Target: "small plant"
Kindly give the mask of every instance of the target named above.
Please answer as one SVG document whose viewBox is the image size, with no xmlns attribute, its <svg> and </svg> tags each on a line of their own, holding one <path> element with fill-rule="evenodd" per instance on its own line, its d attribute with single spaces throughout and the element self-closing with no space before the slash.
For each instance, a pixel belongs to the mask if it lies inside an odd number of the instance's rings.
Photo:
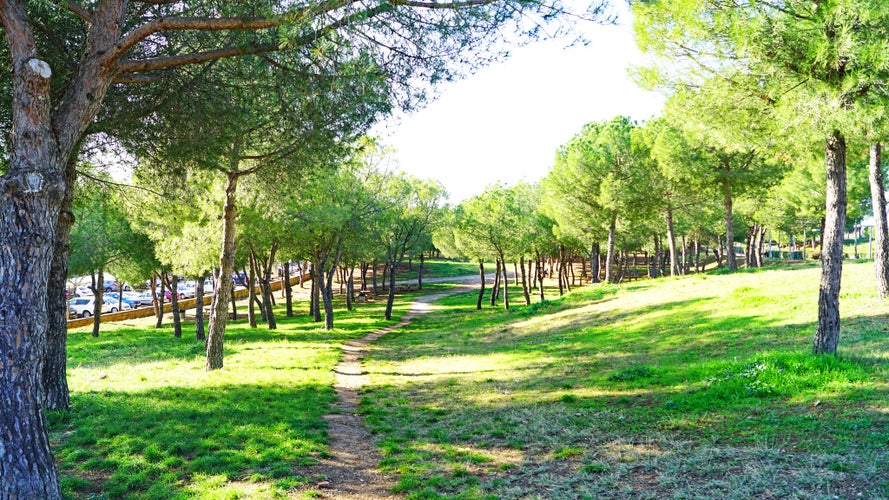
<svg viewBox="0 0 889 500">
<path fill-rule="evenodd" d="M 614 382 L 627 382 L 654 377 L 654 371 L 646 366 L 632 366 L 634 367 L 625 368 L 617 371 L 609 376 L 607 380 Z"/>
</svg>

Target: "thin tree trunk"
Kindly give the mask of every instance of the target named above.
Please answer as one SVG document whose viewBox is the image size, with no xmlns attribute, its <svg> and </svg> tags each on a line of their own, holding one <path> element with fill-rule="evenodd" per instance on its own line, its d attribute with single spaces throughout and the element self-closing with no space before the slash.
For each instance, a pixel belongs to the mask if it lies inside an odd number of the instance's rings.
<svg viewBox="0 0 889 500">
<path fill-rule="evenodd" d="M 541 302 L 545 300 L 544 283 L 544 275 L 542 271 L 542 262 L 541 257 L 539 251 L 535 251 L 536 259 L 536 266 L 538 285 L 538 289 Z"/>
<path fill-rule="evenodd" d="M 236 317 L 236 309 L 233 291 L 233 279 L 235 252 L 235 223 L 237 215 L 236 202 L 236 191 L 238 176 L 230 172 L 227 176 L 227 181 L 223 211 L 223 235 L 220 255 L 219 274 L 216 278 L 208 328 L 208 336 L 206 346 L 206 371 L 223 368 L 223 353 L 224 335 L 226 328 L 228 303 L 232 302 L 233 317 Z M 236 165 L 235 160 L 231 161 Z"/>
<path fill-rule="evenodd" d="M 424 258 L 424 253 L 420 251 L 419 257 L 420 263 L 418 271 L 418 289 L 422 291 L 423 285 L 422 279 L 423 277 L 423 272 L 425 263 Z"/>
<path fill-rule="evenodd" d="M 321 296 L 323 284 L 321 275 L 322 271 L 318 261 L 314 261 L 312 265 L 312 302 L 311 304 L 312 308 L 313 322 L 322 322 L 321 309 Z"/>
<path fill-rule="evenodd" d="M 608 241 L 606 260 L 606 274 L 605 279 L 607 283 L 614 283 L 614 251 L 616 232 L 616 216 L 612 215 L 609 226 Z"/>
<path fill-rule="evenodd" d="M 158 329 L 162 327 L 164 312 L 165 298 L 163 278 L 159 273 L 155 272 L 152 283 L 152 293 L 155 299 L 155 303 L 156 323 L 155 328 Z M 160 286 L 161 293 L 157 294 L 157 287 Z"/>
<path fill-rule="evenodd" d="M 100 319 L 102 311 L 104 290 L 104 270 L 100 266 L 97 272 L 101 285 L 94 286 L 94 303 L 93 322 L 92 337 L 99 337 Z"/>
<path fill-rule="evenodd" d="M 480 287 L 479 292 L 477 300 L 477 310 L 482 310 L 482 305 L 483 297 L 485 290 L 485 280 L 484 259 L 479 259 L 479 265 Z"/>
<path fill-rule="evenodd" d="M 519 266 L 522 270 L 521 277 L 521 283 L 523 295 L 527 306 L 531 304 L 529 288 L 528 277 L 525 272 L 525 262 L 524 255 L 521 255 L 520 258 Z"/>
<path fill-rule="evenodd" d="M 818 324 L 813 341 L 813 349 L 815 353 L 835 354 L 837 350 L 840 331 L 840 322 L 839 301 L 842 266 L 843 235 L 845 226 L 846 200 L 846 144 L 843 135 L 838 131 L 833 131 L 826 141 L 825 156 L 827 176 L 825 226 L 821 256 L 822 272 L 819 290 L 818 311 Z"/>
<path fill-rule="evenodd" d="M 174 338 L 182 338 L 181 312 L 179 307 L 178 276 L 174 274 L 171 277 L 171 282 L 167 283 L 170 290 L 171 296 L 171 311 L 173 316 L 174 328 Z"/>
<path fill-rule="evenodd" d="M 352 301 L 354 294 L 354 265 L 350 265 L 347 270 L 346 283 L 346 306 L 348 311 L 353 311 L 353 301 Z M 422 262 L 421 264 L 421 270 L 422 268 Z"/>
<path fill-rule="evenodd" d="M 500 263 L 499 259 L 495 259 L 495 278 L 492 287 L 490 302 L 490 306 L 495 306 L 499 290 L 500 279 L 501 273 L 500 267 Z"/>
<path fill-rule="evenodd" d="M 251 328 L 257 328 L 256 311 L 255 301 L 257 301 L 255 288 L 254 284 L 256 275 L 256 265 L 253 252 L 251 251 L 248 256 L 249 268 L 249 274 L 246 278 L 248 295 L 248 323 Z"/>
<path fill-rule="evenodd" d="M 389 288 L 386 308 L 384 316 L 386 320 L 392 320 L 392 308 L 394 304 L 395 286 L 395 271 L 397 263 L 398 262 L 392 261 L 388 264 L 389 280 Z"/>
<path fill-rule="evenodd" d="M 500 260 L 502 264 L 501 268 L 502 270 L 503 301 L 504 309 L 508 310 L 509 308 L 508 284 L 507 267 L 505 263 L 505 257 L 501 252 L 500 256 Z"/>
<path fill-rule="evenodd" d="M 592 244 L 590 264 L 590 271 L 592 278 L 592 283 L 600 283 L 600 272 L 601 272 L 599 264 L 600 254 L 600 244 L 596 242 Z"/>
<path fill-rule="evenodd" d="M 872 230 L 873 238 L 873 254 L 878 295 L 882 299 L 889 297 L 889 231 L 887 227 L 885 190 L 881 161 L 881 142 L 874 142 L 870 148 L 869 176 L 871 195 L 874 218 L 874 225 Z"/>
<path fill-rule="evenodd" d="M 564 261 L 564 245 L 560 243 L 559 246 L 559 253 L 558 276 L 558 281 L 559 295 L 560 297 L 564 295 L 563 265 Z"/>
<path fill-rule="evenodd" d="M 372 269 L 372 283 L 374 295 L 377 296 L 379 295 L 379 291 L 378 287 L 377 276 L 376 272 L 377 266 L 376 260 L 374 260 L 371 265 Z"/>
<path fill-rule="evenodd" d="M 196 284 L 195 297 L 196 301 L 195 308 L 195 328 L 196 340 L 202 341 L 206 339 L 205 328 L 203 320 L 204 294 L 204 287 L 206 279 L 205 275 L 200 275 L 197 279 Z"/>
<path fill-rule="evenodd" d="M 284 263 L 284 281 L 283 286 L 285 301 L 286 317 L 293 317 L 292 288 L 290 270 L 290 260 Z"/>
<path fill-rule="evenodd" d="M 670 264 L 670 275 L 674 277 L 680 274 L 678 257 L 675 238 L 673 215 L 673 207 L 668 203 L 665 215 Z"/>
</svg>

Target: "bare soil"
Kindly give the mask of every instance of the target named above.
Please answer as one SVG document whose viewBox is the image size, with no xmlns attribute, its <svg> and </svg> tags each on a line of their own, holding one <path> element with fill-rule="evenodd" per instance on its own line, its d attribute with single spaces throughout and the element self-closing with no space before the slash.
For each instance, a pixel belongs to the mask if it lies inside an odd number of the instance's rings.
<svg viewBox="0 0 889 500">
<path fill-rule="evenodd" d="M 366 354 L 368 345 L 388 333 L 408 324 L 412 318 L 430 311 L 433 307 L 430 303 L 448 295 L 465 291 L 473 286 L 461 286 L 445 292 L 416 298 L 412 303 L 410 311 L 397 323 L 371 333 L 362 338 L 347 342 L 343 347 L 343 358 L 335 369 L 335 389 L 337 396 L 336 412 L 324 417 L 329 426 L 330 441 L 329 456 L 316 465 L 304 468 L 302 472 L 316 479 L 307 486 L 319 492 L 321 497 L 352 500 L 365 499 L 396 499 L 402 497 L 391 492 L 396 480 L 381 472 L 378 467 L 381 457 L 359 411 L 359 389 L 368 383 L 368 378 L 361 365 L 361 359 Z"/>
</svg>

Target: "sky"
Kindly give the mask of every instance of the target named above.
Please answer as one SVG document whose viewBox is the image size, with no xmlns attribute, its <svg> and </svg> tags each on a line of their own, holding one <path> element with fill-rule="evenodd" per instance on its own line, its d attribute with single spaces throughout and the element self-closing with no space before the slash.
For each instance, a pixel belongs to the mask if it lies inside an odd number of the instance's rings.
<svg viewBox="0 0 889 500">
<path fill-rule="evenodd" d="M 511 185 L 521 180 L 535 182 L 546 175 L 552 163 L 556 149 L 571 138 L 586 123 L 626 115 L 638 120 L 644 120 L 660 113 L 664 99 L 660 94 L 642 90 L 633 83 L 627 72 L 628 67 L 642 60 L 634 41 L 628 15 L 624 14 L 618 26 L 591 25 L 587 30 L 589 45 L 565 48 L 566 41 L 541 42 L 511 50 L 511 57 L 501 63 L 484 68 L 468 78 L 441 87 L 438 99 L 419 111 L 407 116 L 398 116 L 375 132 L 385 143 L 395 148 L 395 159 L 401 170 L 418 177 L 439 179 L 448 190 L 450 201 L 456 203 L 482 192 L 487 185 L 500 182 Z"/>
</svg>

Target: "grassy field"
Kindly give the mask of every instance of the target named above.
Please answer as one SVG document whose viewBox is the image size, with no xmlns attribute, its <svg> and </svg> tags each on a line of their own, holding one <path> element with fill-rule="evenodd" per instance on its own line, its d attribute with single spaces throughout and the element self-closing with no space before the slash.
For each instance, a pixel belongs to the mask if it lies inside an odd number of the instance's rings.
<svg viewBox="0 0 889 500">
<path fill-rule="evenodd" d="M 424 279 L 449 277 L 473 275 L 477 275 L 479 271 L 477 262 L 466 262 L 447 259 L 431 258 L 424 261 L 423 276 Z M 406 263 L 400 265 L 396 274 L 396 280 L 413 280 L 417 279 L 419 266 L 419 261 L 413 261 L 411 270 Z M 486 266 L 486 272 L 494 272 L 494 264 L 489 263 Z"/>
<path fill-rule="evenodd" d="M 620 287 L 601 286 L 577 291 L 561 299 L 503 311 L 491 308 L 475 312 L 473 293 L 450 296 L 442 308 L 381 339 L 366 362 L 373 385 L 363 394 L 362 409 L 385 457 L 381 466 L 398 477 L 398 491 L 412 498 L 889 498 L 889 306 L 875 297 L 871 263 L 846 264 L 841 306 L 844 319 L 839 357 L 819 357 L 810 354 L 820 269 L 812 266 L 634 282 Z"/>
<path fill-rule="evenodd" d="M 72 412 L 48 414 L 53 450 L 59 464 L 64 492 L 67 498 L 278 498 L 292 496 L 308 480 L 299 466 L 312 463 L 327 450 L 326 423 L 320 418 L 331 410 L 334 364 L 339 360 L 341 343 L 390 323 L 382 320 L 383 303 L 361 304 L 355 312 L 336 311 L 336 329 L 330 332 L 309 320 L 304 311 L 296 318 L 285 318 L 278 308 L 278 330 L 250 329 L 243 320 L 230 323 L 225 339 L 225 369 L 211 373 L 204 372 L 204 344 L 194 340 L 193 323 L 187 324 L 184 339 L 173 339 L 172 328 L 153 329 L 151 319 L 125 323 L 103 324 L 100 338 L 91 338 L 88 329 L 73 330 L 69 336 L 68 377 L 72 395 Z M 404 314 L 404 300 L 396 300 L 395 317 Z"/>
</svg>

